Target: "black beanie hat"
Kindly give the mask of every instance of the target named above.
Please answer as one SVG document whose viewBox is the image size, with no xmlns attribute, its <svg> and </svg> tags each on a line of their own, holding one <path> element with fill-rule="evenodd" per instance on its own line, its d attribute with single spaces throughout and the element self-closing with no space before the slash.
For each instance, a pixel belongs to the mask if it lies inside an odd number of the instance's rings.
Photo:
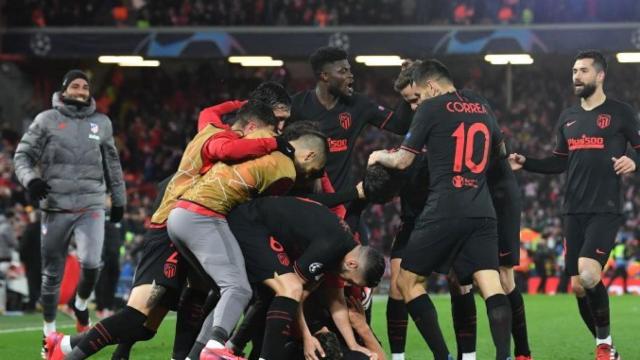
<svg viewBox="0 0 640 360">
<path fill-rule="evenodd" d="M 80 78 L 83 79 L 88 82 L 89 80 L 87 75 L 82 71 L 77 69 L 74 69 L 69 71 L 64 75 L 62 83 L 61 90 L 63 92 L 65 91 L 70 83 L 76 79 Z"/>
</svg>

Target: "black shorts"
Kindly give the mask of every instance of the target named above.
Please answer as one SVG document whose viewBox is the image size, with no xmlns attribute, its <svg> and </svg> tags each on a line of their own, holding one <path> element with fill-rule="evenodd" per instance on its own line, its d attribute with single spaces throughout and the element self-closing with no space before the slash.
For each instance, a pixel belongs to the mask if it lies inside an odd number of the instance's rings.
<svg viewBox="0 0 640 360">
<path fill-rule="evenodd" d="M 599 213 L 597 214 L 568 214 L 564 216 L 564 231 L 565 239 L 564 243 L 565 261 L 565 270 L 568 276 L 573 276 L 578 275 L 578 258 L 583 257 L 596 260 L 604 267 L 609 257 L 610 252 L 615 244 L 615 239 L 619 229 L 623 223 L 623 216 L 619 214 L 607 213 Z"/>
<path fill-rule="evenodd" d="M 391 248 L 391 259 L 402 258 L 402 254 L 408 243 L 412 232 L 415 226 L 415 222 L 403 222 L 398 233 L 397 234 L 394 239 Z"/>
<path fill-rule="evenodd" d="M 497 216 L 499 265 L 502 266 L 511 267 L 519 265 L 520 255 L 520 233 L 521 209 L 517 203 L 508 202 L 504 204 L 495 204 Z"/>
<path fill-rule="evenodd" d="M 402 259 L 401 268 L 422 276 L 428 276 L 433 272 L 448 274 L 452 266 L 455 271 L 461 284 L 466 285 L 472 283 L 474 273 L 480 270 L 498 269 L 498 241 L 496 220 L 489 218 L 452 218 L 434 220 L 418 221 L 406 247 Z"/>
<path fill-rule="evenodd" d="M 237 208 L 228 218 L 228 222 L 231 230 L 238 242 L 244 256 L 248 279 L 251 284 L 259 283 L 265 280 L 273 278 L 275 274 L 281 275 L 294 272 L 293 262 L 289 257 L 284 248 L 275 238 L 271 236 L 268 228 L 257 222 L 248 222 L 240 220 L 246 218 L 243 216 L 238 216 L 240 211 L 244 211 L 247 208 Z"/>
<path fill-rule="evenodd" d="M 136 268 L 134 276 L 133 287 L 141 285 L 154 283 L 168 289 L 162 300 L 162 304 L 172 309 L 177 305 L 182 290 L 186 283 L 187 272 L 188 266 L 169 238 L 166 228 L 160 229 L 150 229 L 145 232 L 141 259 Z"/>
</svg>

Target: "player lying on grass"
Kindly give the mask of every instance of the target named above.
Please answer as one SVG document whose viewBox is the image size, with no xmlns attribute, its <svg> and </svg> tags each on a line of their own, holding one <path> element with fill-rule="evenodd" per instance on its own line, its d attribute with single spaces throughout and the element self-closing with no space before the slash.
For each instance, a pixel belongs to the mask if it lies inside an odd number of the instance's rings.
<svg viewBox="0 0 640 360">
<path fill-rule="evenodd" d="M 349 284 L 373 287 L 379 282 L 385 268 L 383 256 L 374 249 L 358 244 L 346 224 L 322 204 L 307 199 L 292 197 L 266 197 L 238 206 L 229 215 L 229 225 L 240 245 L 245 259 L 249 281 L 253 283 L 262 283 L 272 289 L 275 295 L 267 313 L 266 329 L 260 357 L 267 360 L 284 358 L 284 345 L 288 339 L 281 334 L 292 326 L 299 311 L 299 303 L 304 301 L 303 287 L 322 279 L 325 272 L 330 272 Z M 327 299 L 332 319 L 349 348 L 370 355 L 371 351 L 357 343 L 349 319 L 345 296 L 341 288 L 329 287 Z M 306 358 L 317 359 L 316 349 L 321 351 L 302 316 L 298 316 Z"/>
</svg>

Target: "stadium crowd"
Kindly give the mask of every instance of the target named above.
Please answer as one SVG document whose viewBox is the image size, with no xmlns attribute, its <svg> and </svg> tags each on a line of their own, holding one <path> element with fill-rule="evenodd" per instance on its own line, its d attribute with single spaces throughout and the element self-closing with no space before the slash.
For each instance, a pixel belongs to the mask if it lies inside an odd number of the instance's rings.
<svg viewBox="0 0 640 360">
<path fill-rule="evenodd" d="M 270 72 L 237 69 L 221 72 L 209 63 L 174 72 L 137 70 L 125 73 L 115 67 L 100 89 L 94 95 L 99 111 L 109 114 L 114 123 L 114 132 L 125 176 L 129 201 L 122 225 L 122 234 L 126 240 L 121 251 L 124 283 L 137 262 L 145 224 L 149 222 L 151 204 L 155 194 L 155 184 L 175 171 L 186 143 L 195 132 L 198 113 L 202 107 L 229 99 L 242 99 L 264 79 L 286 80 L 286 73 L 281 68 Z M 514 70 L 514 85 L 513 104 L 505 107 L 504 72 L 482 65 L 474 65 L 456 73 L 465 75 L 458 82 L 465 87 L 475 89 L 486 96 L 492 103 L 511 147 L 515 151 L 542 157 L 550 153 L 554 142 L 553 128 L 561 110 L 575 100 L 565 76 L 542 76 L 548 70 L 543 65 Z M 523 241 L 524 264 L 518 269 L 522 276 L 560 276 L 563 268 L 561 222 L 560 211 L 563 176 L 551 177 L 519 172 L 518 177 L 524 200 L 523 228 L 532 229 L 536 235 L 533 240 Z M 9 129 L 4 129 L 0 148 L 0 209 L 4 216 L 0 218 L 0 226 L 10 222 L 16 237 L 0 242 L 0 254 L 6 254 L 9 247 L 19 251 L 23 262 L 33 263 L 28 257 L 31 250 L 39 248 L 25 235 L 28 227 L 38 220 L 24 190 L 15 179 L 12 158 L 20 135 Z M 623 248 L 621 258 L 611 260 L 618 266 L 627 266 L 640 259 L 639 233 L 640 217 L 640 180 L 636 177 L 627 177 L 625 200 L 626 224 L 618 237 Z M 364 217 L 371 244 L 388 252 L 399 225 L 399 201 L 384 205 L 373 205 L 365 212 Z M 392 105 L 400 99 L 392 90 L 393 78 L 356 67 L 357 86 L 384 104 Z M 401 138 L 372 128 L 358 141 L 354 173 L 363 174 L 368 155 L 375 149 L 395 147 L 400 143 Z M 640 103 L 630 92 L 638 86 L 637 81 L 620 81 L 616 79 L 639 79 L 638 69 L 631 67 L 621 67 L 611 73 L 609 93 L 630 103 L 638 110 Z M 49 106 L 50 92 L 42 90 L 33 99 L 43 109 Z M 43 76 L 35 82 L 52 83 L 40 87 L 46 90 L 58 81 L 56 76 Z M 288 83 L 291 93 L 310 85 L 305 80 Z M 120 292 L 127 292 L 124 285 Z"/>
<path fill-rule="evenodd" d="M 151 26 L 183 26 L 290 25 L 311 26 L 359 25 L 454 24 L 515 24 L 577 22 L 614 22 L 634 21 L 640 12 L 640 4 L 631 0 L 608 1 L 602 0 L 481 0 L 404 0 L 400 1 L 386 0 L 302 0 L 246 1 L 218 0 L 214 1 L 192 0 L 170 0 L 150 1 L 144 0 L 82 1 L 64 2 L 45 0 L 30 0 L 26 1 L 7 1 L 4 9 L 7 25 L 11 27 L 80 26 L 121 26 L 145 28 Z"/>
</svg>

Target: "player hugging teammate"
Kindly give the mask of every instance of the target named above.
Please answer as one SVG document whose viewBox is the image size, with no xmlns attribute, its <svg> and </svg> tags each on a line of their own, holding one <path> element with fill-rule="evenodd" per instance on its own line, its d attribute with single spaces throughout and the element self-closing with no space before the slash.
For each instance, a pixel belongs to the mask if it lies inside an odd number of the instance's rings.
<svg viewBox="0 0 640 360">
<path fill-rule="evenodd" d="M 318 49 L 309 59 L 317 80 L 315 87 L 290 98 L 279 84 L 263 83 L 245 100 L 233 100 L 204 109 L 198 122 L 198 133 L 187 146 L 177 172 L 162 184 L 151 226 L 145 237 L 144 256 L 137 269 L 132 294 L 125 309 L 81 334 L 67 337 L 52 331 L 47 338 L 47 359 L 85 359 L 109 344 L 119 344 L 113 359 L 127 359 L 133 342 L 151 339 L 168 310 L 178 310 L 173 359 L 239 360 L 248 341 L 253 343 L 248 359 L 384 359 L 386 355 L 367 322 L 370 289 L 378 285 L 385 270 L 385 259 L 359 235 L 359 215 L 367 203 L 385 203 L 398 194 L 401 199 L 403 225 L 392 246 L 390 291 L 387 306 L 387 324 L 393 360 L 403 360 L 409 314 L 437 360 L 453 359 L 441 333 L 435 307 L 426 291 L 426 277 L 435 272 L 448 276 L 459 360 L 476 359 L 476 312 L 472 283 L 485 302 L 497 360 L 512 360 L 511 337 L 515 343 L 515 360 L 531 360 L 523 299 L 514 282 L 513 267 L 518 264 L 521 200 L 513 169 L 557 174 L 568 169 L 565 227 L 567 242 L 567 264 L 583 318 L 597 340 L 596 360 L 619 359 L 610 337 L 608 299 L 599 276 L 620 222 L 620 175 L 635 171 L 635 162 L 623 154 L 627 143 L 640 149 L 639 124 L 630 106 L 605 97 L 602 88 L 607 64 L 597 51 L 578 55 L 574 69 L 574 86 L 582 104 L 564 111 L 558 129 L 558 142 L 553 157 L 539 160 L 509 153 L 489 102 L 474 91 L 456 89 L 447 66 L 431 58 L 405 64 L 394 86 L 404 99 L 395 113 L 352 91 L 354 80 L 346 52 L 331 47 Z M 352 150 L 367 123 L 405 136 L 400 149 L 375 151 L 369 157 L 365 180 L 359 183 L 351 176 Z M 35 183 L 29 191 L 46 196 L 46 187 Z M 605 168 L 611 170 L 593 177 L 589 167 Z"/>
</svg>

